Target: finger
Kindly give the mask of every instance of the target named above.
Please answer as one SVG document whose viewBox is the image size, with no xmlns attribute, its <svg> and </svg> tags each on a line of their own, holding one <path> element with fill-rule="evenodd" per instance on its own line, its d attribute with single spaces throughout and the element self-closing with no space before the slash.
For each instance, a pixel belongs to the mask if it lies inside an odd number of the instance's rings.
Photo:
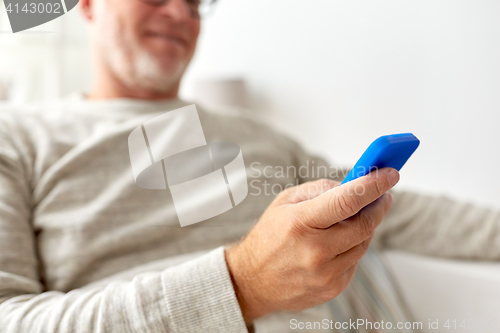
<svg viewBox="0 0 500 333">
<path fill-rule="evenodd" d="M 356 271 L 358 262 L 356 262 L 356 263 L 349 267 L 342 275 L 339 282 L 342 289 L 343 290 L 346 288 L 354 276 Z"/>
<path fill-rule="evenodd" d="M 326 275 L 330 277 L 329 285 L 330 289 L 328 293 L 323 295 L 329 299 L 327 300 L 337 297 L 348 285 L 354 276 L 357 268 L 357 263 L 354 263 L 352 266 L 348 267 L 345 271 L 341 272 L 332 267 L 328 267 L 330 271 L 325 271 Z M 320 303 L 324 303 L 325 301 L 321 299 Z"/>
<path fill-rule="evenodd" d="M 389 210 L 393 201 L 391 193 L 385 193 L 383 196 L 377 199 L 364 208 L 357 214 L 353 217 L 338 223 L 326 230 L 322 236 L 322 239 L 328 239 L 331 244 L 329 248 L 332 252 L 332 255 L 337 255 L 345 252 L 366 240 L 372 237 L 376 228 L 381 222 Z"/>
<path fill-rule="evenodd" d="M 312 228 L 321 229 L 325 229 L 340 221 L 344 220 L 358 213 L 364 207 L 374 201 L 381 196 L 399 181 L 399 173 L 394 168 L 382 168 L 340 186 L 336 186 L 329 190 L 310 200 L 299 202 L 295 207 L 297 214 L 303 218 L 305 224 Z"/>
<path fill-rule="evenodd" d="M 359 244 L 344 252 L 336 256 L 332 261 L 332 269 L 334 269 L 338 272 L 346 272 L 353 266 L 357 264 L 366 253 L 369 247 L 372 237 L 370 237 Z"/>
<path fill-rule="evenodd" d="M 346 220 L 339 223 L 326 230 L 316 229 L 316 236 L 320 234 L 320 237 L 314 237 L 314 246 L 319 250 L 324 261 L 325 267 L 329 266 L 329 262 L 335 262 L 337 271 L 344 271 L 363 256 L 373 236 L 375 227 L 379 225 L 381 221 L 392 205 L 392 195 L 387 193 L 360 211 L 358 215 L 350 221 Z"/>
<path fill-rule="evenodd" d="M 356 263 L 350 267 L 349 268 L 343 275 L 342 277 L 342 281 L 344 289 L 345 289 L 353 278 L 357 269 L 357 267 L 358 263 Z"/>
<path fill-rule="evenodd" d="M 359 261 L 358 261 L 347 270 L 344 274 L 343 278 L 346 279 L 347 279 L 347 285 L 350 282 L 355 274 L 357 267 Z"/>
<path fill-rule="evenodd" d="M 391 207 L 393 199 L 391 193 L 386 193 L 380 198 L 369 204 L 353 217 L 338 223 L 327 229 L 314 229 L 312 235 L 316 246 L 322 248 L 326 257 L 335 257 L 362 243 L 364 241 L 372 237 L 375 229 L 380 223 Z"/>
<path fill-rule="evenodd" d="M 340 182 L 335 181 L 327 179 L 319 179 L 321 180 L 312 181 L 296 186 L 287 188 L 280 194 L 279 203 L 296 203 L 304 201 L 313 199 L 331 189 L 340 185 Z"/>
</svg>

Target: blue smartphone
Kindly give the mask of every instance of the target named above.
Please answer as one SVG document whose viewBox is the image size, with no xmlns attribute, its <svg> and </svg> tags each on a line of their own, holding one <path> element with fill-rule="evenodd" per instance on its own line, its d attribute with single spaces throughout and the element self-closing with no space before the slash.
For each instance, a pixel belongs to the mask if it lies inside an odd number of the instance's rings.
<svg viewBox="0 0 500 333">
<path fill-rule="evenodd" d="M 406 162 L 418 147 L 421 142 L 411 133 L 402 133 L 396 134 L 382 136 L 375 140 L 366 150 L 342 182 L 341 185 L 357 178 L 361 177 L 378 168 L 391 167 L 399 171 Z"/>
</svg>

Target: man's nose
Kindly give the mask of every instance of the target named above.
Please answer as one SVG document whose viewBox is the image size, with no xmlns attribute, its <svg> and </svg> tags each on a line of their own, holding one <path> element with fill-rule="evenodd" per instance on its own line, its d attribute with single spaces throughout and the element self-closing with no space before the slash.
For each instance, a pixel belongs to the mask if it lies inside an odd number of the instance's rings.
<svg viewBox="0 0 500 333">
<path fill-rule="evenodd" d="M 166 2 L 166 4 L 161 7 L 161 9 L 165 14 L 170 16 L 176 19 L 182 20 L 187 19 L 192 17 L 191 9 L 190 8 L 187 0 L 170 0 Z"/>
</svg>

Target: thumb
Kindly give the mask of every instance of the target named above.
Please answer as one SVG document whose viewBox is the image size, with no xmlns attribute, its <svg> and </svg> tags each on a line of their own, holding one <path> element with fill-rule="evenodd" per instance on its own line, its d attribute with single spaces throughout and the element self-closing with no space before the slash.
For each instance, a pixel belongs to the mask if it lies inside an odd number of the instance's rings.
<svg viewBox="0 0 500 333">
<path fill-rule="evenodd" d="M 381 196 L 399 181 L 399 174 L 394 168 L 383 168 L 372 172 L 364 176 L 351 181 L 341 186 L 336 186 L 307 201 L 298 202 L 295 206 L 296 211 L 306 224 L 313 228 L 325 229 L 338 222 L 348 218 L 356 214 L 363 208 Z"/>
</svg>

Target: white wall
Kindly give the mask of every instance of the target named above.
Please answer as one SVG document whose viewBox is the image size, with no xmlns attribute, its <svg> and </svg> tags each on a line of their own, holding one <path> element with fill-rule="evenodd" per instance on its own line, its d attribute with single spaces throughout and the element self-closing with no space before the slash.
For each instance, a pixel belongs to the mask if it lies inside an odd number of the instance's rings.
<svg viewBox="0 0 500 333">
<path fill-rule="evenodd" d="M 13 91 L 9 99 L 14 103 L 21 104 L 43 100 L 49 100 L 59 97 L 77 89 L 86 89 L 90 86 L 92 75 L 87 38 L 82 19 L 78 10 L 73 10 L 61 17 L 31 29 L 14 34 L 12 34 L 3 1 L 0 0 L 0 85 L 6 81 L 11 83 Z"/>
<path fill-rule="evenodd" d="M 372 140 L 380 135 L 399 132 L 412 132 L 421 139 L 421 146 L 402 171 L 402 178 L 399 186 L 432 193 L 444 193 L 454 197 L 500 208 L 500 173 L 496 170 L 500 162 L 500 35 L 500 2 L 495 0 L 345 1 L 320 0 L 308 1 L 286 0 L 221 0 L 214 14 L 205 23 L 197 55 L 184 82 L 183 96 L 193 97 L 193 83 L 199 79 L 242 76 L 248 79 L 255 111 L 267 116 L 306 145 L 310 149 L 340 163 L 352 165 Z"/>
</svg>

